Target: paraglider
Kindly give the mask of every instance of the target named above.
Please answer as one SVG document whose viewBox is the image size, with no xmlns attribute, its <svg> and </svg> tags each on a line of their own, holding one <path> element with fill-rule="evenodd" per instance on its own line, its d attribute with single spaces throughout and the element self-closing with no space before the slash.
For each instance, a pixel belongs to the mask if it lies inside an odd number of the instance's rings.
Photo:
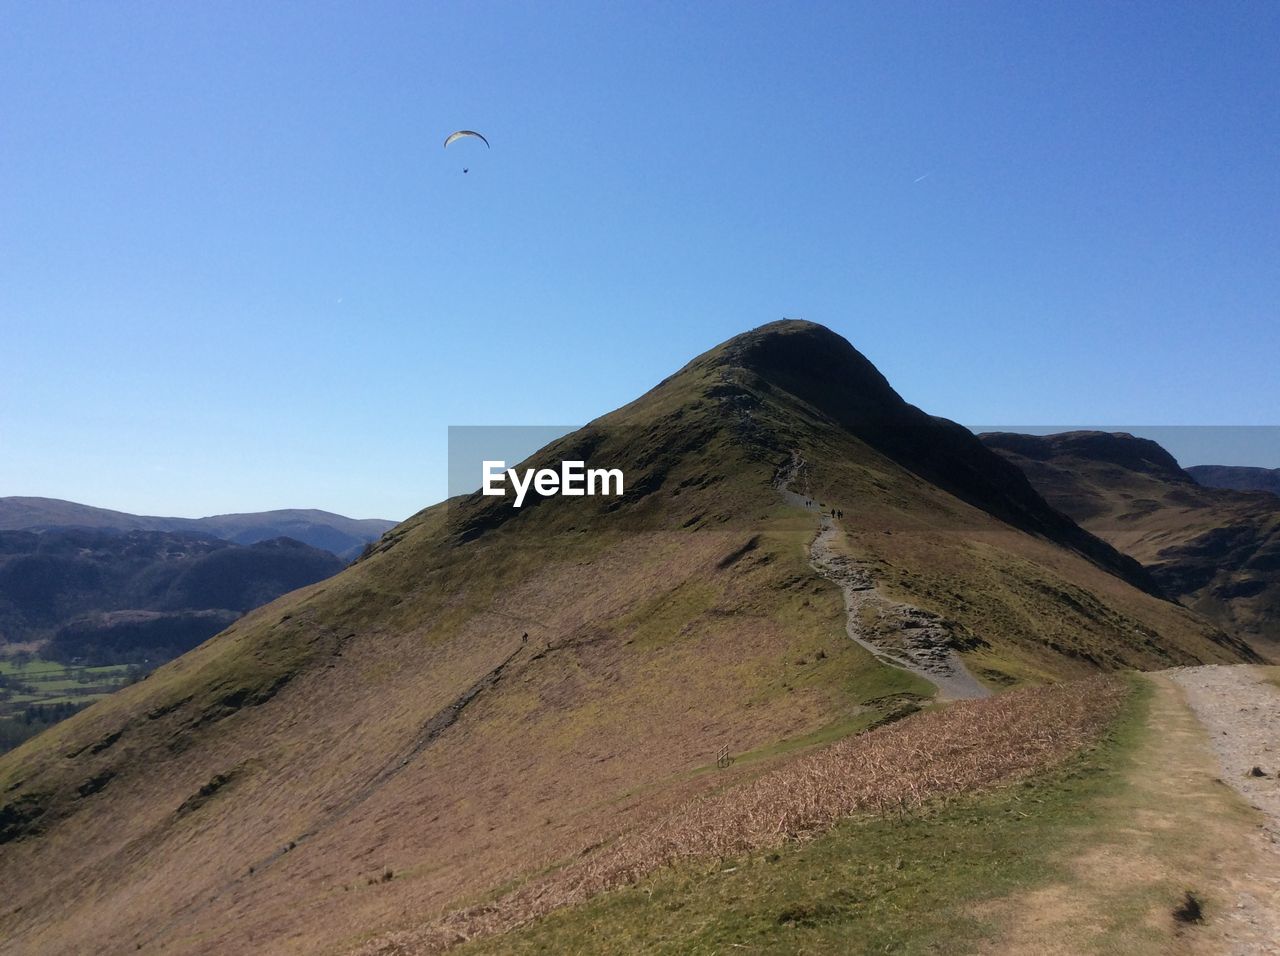
<svg viewBox="0 0 1280 956">
<path fill-rule="evenodd" d="M 458 130 L 448 135 L 445 140 L 443 145 L 447 148 L 452 143 L 462 138 L 469 137 L 474 137 L 479 139 L 484 142 L 487 148 L 491 146 L 488 141 L 481 133 L 469 130 Z"/>
<path fill-rule="evenodd" d="M 460 139 L 471 137 L 477 138 L 485 144 L 486 148 L 491 148 L 487 138 L 482 134 L 478 132 L 469 130 L 459 130 L 450 134 L 446 138 L 443 145 L 446 149 L 453 143 Z M 469 172 L 469 167 L 464 167 L 462 171 L 465 174 Z"/>
</svg>

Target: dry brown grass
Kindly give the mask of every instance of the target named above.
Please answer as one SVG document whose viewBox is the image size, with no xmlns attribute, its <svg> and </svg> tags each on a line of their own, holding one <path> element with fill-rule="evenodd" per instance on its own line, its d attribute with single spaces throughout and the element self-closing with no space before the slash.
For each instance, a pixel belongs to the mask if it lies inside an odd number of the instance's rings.
<svg viewBox="0 0 1280 956">
<path fill-rule="evenodd" d="M 381 956 L 433 952 L 470 939 L 505 932 L 563 906 L 578 904 L 601 892 L 633 883 L 659 867 L 700 859 L 721 859 L 817 835 L 853 814 L 903 811 L 930 800 L 1011 782 L 1051 766 L 1096 740 L 1117 714 L 1129 685 L 1113 677 L 1098 677 L 1062 685 L 1021 689 L 992 699 L 959 702 L 835 744 L 739 786 L 693 800 L 573 865 L 522 887 L 497 900 L 454 912 L 424 929 L 386 935 L 359 952 Z"/>
</svg>

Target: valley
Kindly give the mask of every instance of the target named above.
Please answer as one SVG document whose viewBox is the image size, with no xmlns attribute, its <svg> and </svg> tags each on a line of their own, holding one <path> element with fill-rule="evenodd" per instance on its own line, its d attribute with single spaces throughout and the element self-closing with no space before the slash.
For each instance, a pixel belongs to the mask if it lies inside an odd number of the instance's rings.
<svg viewBox="0 0 1280 956">
<path fill-rule="evenodd" d="M 44 729 L 139 678 L 144 670 L 138 666 L 120 665 L 87 666 L 62 664 L 25 653 L 0 660 L 0 753 L 10 749 Z"/>
<path fill-rule="evenodd" d="M 243 518 L 246 545 L 190 530 L 145 530 L 148 523 L 165 522 L 43 499 L 3 498 L 0 507 L 0 539 L 0 753 L 109 693 L 137 680 L 227 627 L 240 615 L 287 592 L 338 573 L 347 563 L 330 551 L 289 538 L 260 536 L 278 528 L 282 517 L 225 516 Z M 310 527 L 310 537 L 332 542 L 332 534 Z M 88 522 L 86 526 L 48 524 L 60 520 Z"/>
</svg>

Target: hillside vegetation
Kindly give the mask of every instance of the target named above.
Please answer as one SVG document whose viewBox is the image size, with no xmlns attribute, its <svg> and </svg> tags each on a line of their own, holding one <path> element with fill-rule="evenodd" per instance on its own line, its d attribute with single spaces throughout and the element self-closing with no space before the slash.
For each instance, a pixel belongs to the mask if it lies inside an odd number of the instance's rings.
<svg viewBox="0 0 1280 956">
<path fill-rule="evenodd" d="M 506 932 L 570 904 L 581 904 L 606 891 L 629 886 L 658 869 L 695 863 L 723 865 L 793 842 L 816 838 L 839 822 L 856 815 L 910 812 L 929 802 L 1007 784 L 1050 769 L 1100 740 L 1119 715 L 1129 687 L 1121 680 L 1098 678 L 1047 688 L 1024 689 L 992 700 L 970 701 L 912 717 L 822 749 L 749 781 L 691 801 L 621 837 L 617 842 L 500 897 L 457 912 L 421 931 L 388 935 L 362 951 L 370 956 L 439 951 L 454 944 Z M 586 948 L 584 940 L 577 940 L 573 948 Z"/>
<path fill-rule="evenodd" d="M 1269 907 L 1280 866 L 1259 830 L 1260 814 L 1224 783 L 1203 729 L 1168 676 L 1138 679 L 1105 729 L 1057 764 L 1017 780 L 879 813 L 856 813 L 826 831 L 760 849 L 674 863 L 578 906 L 562 908 L 498 936 L 482 932 L 451 951 L 460 955 L 572 952 L 585 954 L 771 952 L 818 954 L 1036 954 L 1040 956 L 1167 956 L 1171 953 L 1265 952 L 1276 917 Z M 380 955 L 430 952 L 421 937 L 393 934 L 369 949 Z M 1185 904 L 1192 897 L 1201 908 L 1201 922 L 1188 921 Z M 1081 688 L 1065 684 L 1057 695 L 1059 703 Z M 969 722 L 983 705 L 967 705 Z M 1015 742 L 1017 736 L 1004 734 L 999 746 Z M 1100 701 L 1107 712 L 1115 697 Z"/>
</svg>

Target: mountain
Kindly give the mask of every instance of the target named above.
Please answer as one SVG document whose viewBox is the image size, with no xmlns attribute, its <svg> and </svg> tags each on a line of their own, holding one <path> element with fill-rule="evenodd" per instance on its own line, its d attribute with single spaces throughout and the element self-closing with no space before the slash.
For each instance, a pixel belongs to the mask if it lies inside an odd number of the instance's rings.
<svg viewBox="0 0 1280 956">
<path fill-rule="evenodd" d="M 1186 470 L 1198 483 L 1207 487 L 1245 491 L 1263 491 L 1280 496 L 1280 469 L 1239 466 L 1200 465 L 1188 467 Z"/>
<path fill-rule="evenodd" d="M 0 497 L 0 530 L 36 530 L 78 528 L 110 529 L 120 531 L 164 531 L 213 536 L 240 544 L 251 544 L 276 538 L 287 537 L 330 552 L 348 561 L 358 556 L 366 544 L 394 526 L 395 522 L 381 519 L 354 519 L 315 509 L 291 509 L 254 513 L 219 515 L 197 519 L 139 516 L 56 499 L 33 497 Z"/>
<path fill-rule="evenodd" d="M 1124 433 L 1072 432 L 1047 436 L 996 433 L 980 436 L 987 445 L 1021 468 L 1049 502 L 1094 533 L 1141 561 L 1165 590 L 1222 627 L 1254 643 L 1263 653 L 1275 653 L 1280 643 L 1275 621 L 1280 618 L 1280 497 L 1208 487 L 1190 469 L 1184 470 L 1159 444 Z"/>
<path fill-rule="evenodd" d="M 0 758 L 0 952 L 348 952 L 387 931 L 484 899 L 529 877 L 581 859 L 689 798 L 760 773 L 803 749 L 905 715 L 932 695 L 927 669 L 897 667 L 919 649 L 963 664 L 973 693 L 1124 668 L 1252 659 L 1248 649 L 1164 596 L 1140 567 L 1048 506 L 1021 473 L 957 425 L 910 407 L 848 342 L 819 325 L 783 321 L 737 337 L 697 358 L 640 398 L 540 450 L 521 468 L 577 459 L 626 473 L 623 496 L 530 496 L 522 506 L 476 493 L 428 507 L 394 529 L 343 573 L 259 608 L 186 655 Z"/>
<path fill-rule="evenodd" d="M 0 530 L 0 642 L 48 642 L 46 655 L 58 660 L 84 659 L 90 663 L 133 663 L 171 659 L 218 632 L 240 614 L 293 590 L 334 575 L 345 565 L 333 554 L 283 537 L 246 546 L 205 535 L 152 531 L 75 528 L 40 532 Z M 124 625 L 136 632 L 141 620 L 146 620 L 145 638 L 119 630 Z"/>
</svg>

